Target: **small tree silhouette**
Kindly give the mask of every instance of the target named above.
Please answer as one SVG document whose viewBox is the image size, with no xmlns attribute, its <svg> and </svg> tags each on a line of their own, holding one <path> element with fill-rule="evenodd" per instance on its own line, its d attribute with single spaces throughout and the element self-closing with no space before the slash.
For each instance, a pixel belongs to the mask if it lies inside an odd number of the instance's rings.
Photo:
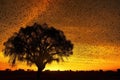
<svg viewBox="0 0 120 80">
<path fill-rule="evenodd" d="M 10 57 L 9 62 L 14 66 L 16 62 L 16 60 L 22 61 L 26 61 L 28 65 L 30 65 L 35 64 L 38 68 L 38 79 L 40 78 L 40 74 L 45 67 L 45 65 L 48 63 L 52 63 L 50 62 L 55 61 L 59 62 L 59 60 L 63 60 L 63 56 L 69 57 L 68 56 L 73 54 L 72 49 L 73 49 L 73 45 L 70 40 L 67 40 L 63 32 L 52 27 L 48 27 L 47 24 L 45 24 L 41 25 L 36 23 L 32 26 L 28 26 L 25 28 L 21 28 L 18 33 L 14 33 L 14 35 L 9 38 L 4 44 L 5 47 L 3 51 L 5 56 L 9 56 Z"/>
</svg>

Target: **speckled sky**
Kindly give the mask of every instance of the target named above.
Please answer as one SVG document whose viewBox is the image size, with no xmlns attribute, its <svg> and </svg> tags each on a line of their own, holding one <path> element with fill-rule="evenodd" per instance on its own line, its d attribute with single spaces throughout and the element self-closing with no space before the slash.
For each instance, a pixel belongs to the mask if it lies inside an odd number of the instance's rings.
<svg viewBox="0 0 120 80">
<path fill-rule="evenodd" d="M 13 33 L 18 31 L 20 27 L 24 27 L 27 25 L 31 25 L 36 22 L 40 23 L 41 24 L 46 23 L 50 26 L 53 26 L 59 29 L 64 31 L 67 38 L 71 40 L 74 44 L 74 55 L 64 62 L 57 63 L 53 62 L 51 65 L 47 65 L 46 69 L 55 70 L 59 70 L 57 69 L 64 70 L 97 70 L 101 69 L 106 70 L 110 69 L 113 70 L 119 68 L 120 68 L 120 38 L 120 0 L 0 0 L 0 45 L 1 51 L 3 48 L 3 42 L 7 40 Z M 4 59 L 4 58 L 1 52 L 0 58 L 1 56 L 0 63 L 4 66 L 0 66 L 0 69 L 11 68 L 7 62 L 8 58 Z M 28 69 L 29 67 L 21 65 L 22 64 L 18 62 L 18 63 L 15 69 L 20 68 Z M 35 66 L 30 67 L 35 70 L 37 70 Z"/>
</svg>

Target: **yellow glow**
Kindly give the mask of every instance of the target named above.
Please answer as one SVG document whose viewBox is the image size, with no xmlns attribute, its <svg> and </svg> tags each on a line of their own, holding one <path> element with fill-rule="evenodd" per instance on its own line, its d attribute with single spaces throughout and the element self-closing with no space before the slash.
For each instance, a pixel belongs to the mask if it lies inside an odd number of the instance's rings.
<svg viewBox="0 0 120 80">
<path fill-rule="evenodd" d="M 60 71 L 65 70 L 75 70 L 73 71 L 80 70 L 97 70 L 101 69 L 106 70 L 112 69 L 112 70 L 116 69 L 120 67 L 119 60 L 120 62 L 119 50 L 120 48 L 115 46 L 93 46 L 85 44 L 81 44 L 83 45 L 76 45 L 73 51 L 74 51 L 74 55 L 68 58 L 68 61 L 66 58 L 64 62 L 60 62 L 60 63 L 53 62 L 52 64 L 47 64 L 45 69 L 43 70 L 62 70 Z M 22 68 L 26 70 L 29 69 L 37 70 L 37 68 L 34 64 L 32 67 L 25 66 L 27 65 L 24 63 L 18 62 L 16 68 L 17 69 Z M 7 60 L 8 62 L 8 58 L 4 58 L 4 56 L 2 55 L 0 55 L 0 62 L 1 64 L 5 64 L 8 65 Z M 1 68 L 8 68 L 5 66 L 1 66 L 3 67 L 0 67 Z"/>
</svg>

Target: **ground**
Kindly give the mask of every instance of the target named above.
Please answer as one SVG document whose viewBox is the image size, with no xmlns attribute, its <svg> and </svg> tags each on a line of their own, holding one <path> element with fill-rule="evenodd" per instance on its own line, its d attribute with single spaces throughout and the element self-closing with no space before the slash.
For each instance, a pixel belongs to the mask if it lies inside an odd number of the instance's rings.
<svg viewBox="0 0 120 80">
<path fill-rule="evenodd" d="M 120 70 L 116 71 L 117 72 L 111 71 L 105 71 L 99 70 L 101 71 L 74 71 L 76 72 L 72 71 L 44 71 L 41 75 L 41 80 L 120 80 Z M 0 80 L 36 80 L 36 72 L 34 71 L 25 71 L 21 70 L 13 71 L 5 70 L 7 71 L 0 71 Z"/>
</svg>

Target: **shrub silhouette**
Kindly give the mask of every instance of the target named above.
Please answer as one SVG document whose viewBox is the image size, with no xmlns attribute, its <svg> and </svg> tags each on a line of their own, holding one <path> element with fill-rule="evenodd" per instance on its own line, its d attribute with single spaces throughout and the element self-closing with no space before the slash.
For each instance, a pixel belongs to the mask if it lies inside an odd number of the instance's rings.
<svg viewBox="0 0 120 80">
<path fill-rule="evenodd" d="M 38 80 L 40 76 L 39 76 L 42 71 L 47 63 L 51 63 L 52 61 L 56 61 L 58 62 L 63 60 L 63 56 L 65 56 L 67 57 L 73 54 L 72 49 L 73 49 L 73 45 L 70 40 L 67 40 L 64 34 L 61 30 L 58 30 L 53 27 L 48 27 L 47 24 L 40 25 L 40 24 L 35 23 L 35 24 L 31 26 L 27 26 L 26 28 L 21 28 L 18 32 L 13 34 L 4 44 L 5 47 L 3 51 L 5 56 L 9 56 L 10 57 L 9 62 L 14 66 L 16 62 L 16 60 L 22 61 L 26 61 L 28 66 L 29 65 L 35 64 L 38 68 Z"/>
</svg>

